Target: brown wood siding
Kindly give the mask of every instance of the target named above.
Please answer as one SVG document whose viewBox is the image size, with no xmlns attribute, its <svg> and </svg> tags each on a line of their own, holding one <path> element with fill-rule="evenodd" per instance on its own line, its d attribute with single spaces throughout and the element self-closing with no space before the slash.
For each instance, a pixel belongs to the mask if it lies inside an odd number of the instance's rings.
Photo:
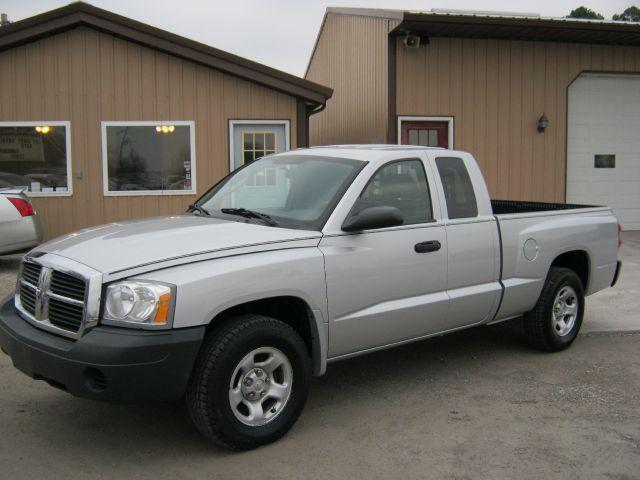
<svg viewBox="0 0 640 480">
<path fill-rule="evenodd" d="M 328 13 L 324 23 L 305 78 L 334 89 L 334 96 L 328 100 L 324 112 L 311 116 L 309 125 L 311 145 L 384 142 L 387 135 L 387 34 L 398 22 L 383 18 L 369 18 Z"/>
<path fill-rule="evenodd" d="M 290 119 L 291 148 L 296 148 L 296 98 L 218 71 L 86 28 L 79 28 L 0 53 L 0 121 L 44 121 L 65 120 L 71 122 L 71 153 L 73 173 L 83 171 L 83 179 L 73 178 L 73 195 L 69 197 L 34 197 L 34 204 L 43 222 L 46 239 L 81 228 L 119 220 L 181 212 L 200 195 L 229 172 L 228 119 Z M 103 196 L 101 137 L 101 121 L 132 121 L 193 120 L 195 124 L 197 195 L 130 196 L 108 197 Z"/>
<path fill-rule="evenodd" d="M 493 198 L 565 201 L 567 87 L 583 71 L 640 72 L 640 47 L 567 44 L 557 43 L 445 38 L 432 38 L 430 44 L 416 49 L 408 49 L 399 44 L 397 50 L 397 115 L 454 116 L 454 148 L 471 152 L 477 157 Z M 549 126 L 545 133 L 537 133 L 537 121 L 544 112 L 549 119 Z"/>
</svg>

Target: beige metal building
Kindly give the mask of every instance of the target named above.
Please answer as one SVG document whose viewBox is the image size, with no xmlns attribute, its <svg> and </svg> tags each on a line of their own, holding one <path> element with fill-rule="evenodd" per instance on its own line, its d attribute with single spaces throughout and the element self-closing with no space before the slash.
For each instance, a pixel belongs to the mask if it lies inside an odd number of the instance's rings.
<svg viewBox="0 0 640 480">
<path fill-rule="evenodd" d="M 333 88 L 335 93 L 324 111 L 310 119 L 311 144 L 367 143 L 371 142 L 410 143 L 447 147 L 470 151 L 477 157 L 494 198 L 553 201 L 612 205 L 627 229 L 640 229 L 640 24 L 634 23 L 541 18 L 534 15 L 505 15 L 435 11 L 429 12 L 328 8 L 305 77 Z"/>
<path fill-rule="evenodd" d="M 87 226 L 138 217 L 180 212 L 233 168 L 268 153 L 307 145 L 308 116 L 323 106 L 332 93 L 328 88 L 82 3 L 76 3 L 53 11 L 0 27 L 0 185 L 26 185 L 44 224 L 46 239 Z"/>
</svg>

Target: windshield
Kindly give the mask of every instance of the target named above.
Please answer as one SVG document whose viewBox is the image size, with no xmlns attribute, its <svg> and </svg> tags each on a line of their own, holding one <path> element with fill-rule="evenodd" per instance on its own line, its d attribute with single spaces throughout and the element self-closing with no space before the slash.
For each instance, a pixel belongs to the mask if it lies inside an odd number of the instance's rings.
<svg viewBox="0 0 640 480">
<path fill-rule="evenodd" d="M 268 156 L 248 164 L 232 173 L 203 196 L 196 204 L 217 217 L 229 218 L 231 209 L 244 209 L 268 216 L 279 226 L 289 228 L 320 230 L 340 198 L 366 162 L 350 159 L 303 155 L 292 155 Z"/>
</svg>

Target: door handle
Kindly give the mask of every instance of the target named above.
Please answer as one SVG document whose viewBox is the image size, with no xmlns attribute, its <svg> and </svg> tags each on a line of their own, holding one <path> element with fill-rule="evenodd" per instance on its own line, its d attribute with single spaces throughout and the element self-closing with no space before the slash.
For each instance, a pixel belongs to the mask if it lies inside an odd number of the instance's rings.
<svg viewBox="0 0 640 480">
<path fill-rule="evenodd" d="M 416 253 L 424 253 L 438 251 L 441 247 L 441 243 L 436 240 L 431 241 L 427 241 L 416 244 L 414 248 Z"/>
</svg>

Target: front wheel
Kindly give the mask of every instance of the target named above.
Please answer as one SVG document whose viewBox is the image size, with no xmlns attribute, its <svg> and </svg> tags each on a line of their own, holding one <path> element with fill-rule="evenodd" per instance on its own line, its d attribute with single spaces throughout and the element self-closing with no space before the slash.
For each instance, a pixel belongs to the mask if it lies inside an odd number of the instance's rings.
<svg viewBox="0 0 640 480">
<path fill-rule="evenodd" d="M 525 332 L 529 343 L 533 346 L 548 351 L 559 351 L 568 347 L 575 339 L 580 329 L 584 313 L 585 298 L 581 280 L 574 271 L 566 268 L 552 267 L 549 272 L 540 297 L 533 310 L 524 315 Z"/>
<path fill-rule="evenodd" d="M 302 410 L 306 400 L 311 376 L 310 358 L 304 341 L 292 327 L 278 320 L 258 315 L 244 315 L 234 319 L 211 333 L 203 346 L 186 395 L 187 406 L 195 426 L 210 440 L 229 448 L 241 450 L 253 448 L 277 440 L 292 427 Z"/>
</svg>

